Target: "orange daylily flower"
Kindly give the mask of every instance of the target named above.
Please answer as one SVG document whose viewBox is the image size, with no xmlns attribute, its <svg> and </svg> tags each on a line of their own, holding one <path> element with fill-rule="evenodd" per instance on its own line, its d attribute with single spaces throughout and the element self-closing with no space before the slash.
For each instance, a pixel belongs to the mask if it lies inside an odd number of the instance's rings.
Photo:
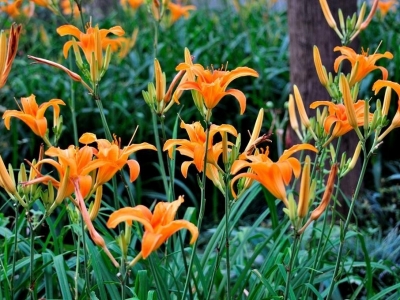
<svg viewBox="0 0 400 300">
<path fill-rule="evenodd" d="M 389 127 L 378 137 L 378 141 L 380 142 L 386 135 L 394 129 L 400 127 L 400 84 L 390 81 L 379 80 L 374 83 L 372 90 L 374 90 L 376 95 L 383 87 L 387 87 L 391 88 L 396 92 L 399 97 L 398 102 L 398 107 L 395 115 Z"/>
<path fill-rule="evenodd" d="M 75 204 L 78 208 L 86 225 L 90 235 L 95 244 L 102 248 L 112 261 L 115 266 L 118 267 L 118 263 L 109 251 L 103 238 L 98 233 L 94 227 L 84 201 L 84 198 L 89 194 L 93 187 L 93 179 L 89 174 L 106 163 L 98 160 L 96 164 L 92 164 L 93 155 L 95 150 L 94 148 L 87 146 L 79 148 L 72 145 L 65 149 L 51 147 L 44 153 L 51 157 L 57 157 L 58 161 L 48 158 L 40 160 L 35 166 L 37 171 L 42 164 L 49 164 L 56 168 L 59 176 L 59 181 L 48 175 L 37 174 L 37 178 L 24 183 L 24 185 L 35 184 L 40 182 L 46 184 L 49 182 L 58 189 L 57 196 L 48 213 L 52 212 L 64 199 L 70 197 L 74 192 L 76 199 Z"/>
<path fill-rule="evenodd" d="M 59 161 L 49 158 L 42 159 L 38 162 L 35 167 L 38 167 L 43 164 L 48 164 L 53 166 L 57 171 L 59 175 L 59 181 L 48 175 L 42 175 L 31 181 L 30 183 L 36 183 L 40 182 L 45 183 L 51 182 L 59 191 L 57 198 L 60 202 L 71 195 L 75 190 L 74 181 L 78 182 L 80 192 L 83 198 L 87 196 L 92 189 L 93 183 L 92 178 L 89 173 L 98 167 L 98 163 L 96 166 L 91 165 L 95 149 L 91 147 L 87 146 L 79 148 L 71 144 L 67 149 L 61 149 L 58 147 L 50 147 L 44 154 L 51 157 L 56 157 Z M 64 187 L 61 185 L 66 179 Z"/>
<path fill-rule="evenodd" d="M 268 146 L 265 150 L 265 152 L 254 155 L 247 156 L 247 158 L 250 162 L 243 160 L 236 160 L 233 164 L 231 170 L 231 174 L 236 174 L 244 168 L 251 168 L 251 172 L 243 173 L 236 175 L 231 182 L 231 188 L 233 196 L 236 198 L 236 194 L 233 188 L 234 183 L 240 178 L 245 177 L 258 181 L 274 195 L 278 199 L 282 200 L 287 208 L 288 207 L 288 203 L 285 186 L 290 183 L 293 173 L 296 178 L 299 177 L 301 170 L 301 164 L 297 158 L 291 157 L 295 152 L 302 150 L 309 150 L 317 152 L 317 149 L 313 146 L 309 144 L 300 144 L 292 147 L 284 152 L 277 162 L 274 162 L 268 157 L 269 153 Z"/>
<path fill-rule="evenodd" d="M 185 124 L 182 120 L 180 128 L 184 128 L 187 132 L 190 140 L 182 139 L 171 139 L 166 141 L 163 148 L 163 151 L 168 150 L 170 158 L 172 157 L 174 146 L 181 145 L 175 149 L 180 152 L 180 153 L 193 159 L 192 161 L 187 161 L 182 164 L 181 169 L 182 174 L 186 179 L 189 166 L 193 163 L 199 172 L 202 172 L 204 167 L 204 157 L 207 150 L 207 167 L 211 165 L 219 169 L 217 162 L 219 156 L 223 151 L 221 142 L 213 145 L 213 136 L 217 133 L 227 132 L 237 137 L 237 131 L 233 126 L 224 124 L 219 126 L 212 124 L 210 128 L 208 145 L 206 145 L 206 136 L 207 134 L 199 121 L 192 124 Z M 211 179 L 212 177 L 210 172 Z"/>
<path fill-rule="evenodd" d="M 77 39 L 78 39 L 77 45 L 81 48 L 85 55 L 87 61 L 92 65 L 92 55 L 93 53 L 100 67 L 102 64 L 102 55 L 101 50 L 106 49 L 109 45 L 112 51 L 117 51 L 120 46 L 120 42 L 115 39 L 108 38 L 107 35 L 111 33 L 118 36 L 121 36 L 125 34 L 124 30 L 119 26 L 115 26 L 108 29 L 99 29 L 97 25 L 94 29 L 89 22 L 86 28 L 86 33 L 81 32 L 78 28 L 72 25 L 63 25 L 57 28 L 57 33 L 62 36 L 71 35 Z M 69 49 L 74 43 L 74 41 L 69 41 L 64 44 L 63 51 L 64 57 L 67 58 Z"/>
<path fill-rule="evenodd" d="M 45 7 L 49 6 L 50 3 L 51 5 L 51 1 L 47 0 L 29 0 L 39 6 Z"/>
<path fill-rule="evenodd" d="M 5 0 L 4 0 L 0 2 L 5 3 L 5 5 L 0 6 L 0 10 L 6 13 L 13 18 L 17 17 L 21 14 L 20 11 L 21 5 L 22 7 L 23 1 L 21 0 L 16 0 L 11 2 L 13 3 L 9 3 L 9 1 Z"/>
<path fill-rule="evenodd" d="M 120 222 L 126 222 L 130 225 L 132 225 L 132 221 L 140 222 L 144 227 L 144 234 L 142 240 L 141 256 L 145 259 L 154 251 L 155 251 L 164 243 L 176 232 L 182 229 L 186 229 L 189 230 L 192 236 L 190 244 L 194 243 L 198 237 L 198 228 L 193 224 L 185 220 L 174 220 L 179 206 L 185 201 L 181 195 L 178 199 L 172 202 L 160 202 L 155 206 L 153 214 L 147 207 L 140 205 L 133 207 L 126 207 L 116 211 L 111 214 L 107 223 L 107 228 L 115 228 Z"/>
<path fill-rule="evenodd" d="M 179 64 L 176 68 L 176 70 L 180 72 L 184 72 L 184 74 L 181 79 L 180 83 L 178 86 L 188 81 L 195 81 L 195 75 L 194 75 L 192 70 L 199 67 L 200 71 L 204 68 L 199 64 L 194 64 L 193 62 L 193 58 L 190 53 L 189 49 L 185 47 L 184 52 L 184 62 Z M 177 88 L 174 93 L 172 97 L 173 98 L 175 102 L 179 104 L 179 99 L 183 92 L 184 91 Z"/>
<path fill-rule="evenodd" d="M 382 19 L 383 18 L 385 17 L 390 10 L 395 10 L 396 8 L 395 4 L 397 4 L 397 1 L 395 0 L 390 0 L 386 1 L 378 1 L 378 8 L 380 11 Z"/>
<path fill-rule="evenodd" d="M 10 36 L 7 43 L 6 37 L 3 31 L 0 34 L 0 90 L 4 86 L 6 82 L 11 69 L 12 64 L 14 60 L 18 49 L 18 45 L 20 33 L 23 25 L 12 24 L 10 31 Z"/>
<path fill-rule="evenodd" d="M 121 48 L 119 52 L 119 57 L 122 58 L 126 57 L 135 45 L 136 44 L 137 38 L 139 31 L 136 27 L 132 33 L 131 37 L 127 38 L 123 37 L 120 37 L 116 39 L 120 44 L 120 48 Z"/>
<path fill-rule="evenodd" d="M 79 148 L 72 145 L 65 149 L 51 147 L 44 153 L 48 156 L 57 157 L 58 162 L 53 159 L 48 158 L 40 160 L 36 165 L 36 168 L 43 164 L 49 164 L 57 169 L 59 176 L 59 181 L 48 175 L 43 175 L 39 174 L 37 178 L 25 183 L 25 185 L 38 183 L 41 182 L 47 184 L 50 180 L 54 187 L 58 188 L 57 196 L 54 203 L 50 208 L 51 213 L 64 199 L 69 197 L 74 193 L 76 197 L 75 205 L 77 205 L 91 237 L 94 242 L 103 249 L 117 268 L 119 265 L 109 251 L 103 238 L 99 235 L 94 227 L 84 201 L 84 198 L 91 192 L 93 185 L 93 181 L 89 173 L 101 166 L 101 162 L 95 165 L 91 164 L 93 158 L 94 150 L 92 147 L 86 146 Z"/>
<path fill-rule="evenodd" d="M 78 140 L 84 144 L 88 144 L 96 142 L 98 146 L 98 150 L 94 150 L 94 155 L 98 158 L 92 162 L 91 168 L 98 165 L 98 172 L 97 172 L 95 188 L 109 181 L 114 176 L 116 172 L 120 170 L 127 164 L 130 170 L 130 181 L 132 182 L 137 179 L 140 172 L 140 167 L 138 162 L 133 159 L 128 160 L 129 156 L 136 151 L 146 149 L 157 150 L 153 145 L 146 143 L 126 145 L 122 150 L 120 147 L 121 141 L 114 136 L 114 141 L 112 142 L 105 139 L 98 139 L 94 134 L 86 133 Z"/>
<path fill-rule="evenodd" d="M 70 0 L 61 0 L 60 2 L 60 6 L 63 14 L 66 15 L 73 15 L 74 17 L 78 17 L 80 14 L 79 8 L 75 2 L 72 2 L 72 6 Z M 84 11 L 84 9 L 81 10 Z"/>
<path fill-rule="evenodd" d="M 127 7 L 127 4 L 129 4 L 129 6 L 135 10 L 139 8 L 144 2 L 144 0 L 120 0 L 121 5 L 125 8 Z"/>
<path fill-rule="evenodd" d="M 374 54 L 368 55 L 368 52 L 362 51 L 362 54 L 358 54 L 352 49 L 348 47 L 344 46 L 338 46 L 334 48 L 334 51 L 340 51 L 342 54 L 335 60 L 334 64 L 334 68 L 335 72 L 337 72 L 342 61 L 346 59 L 350 61 L 352 68 L 349 84 L 351 86 L 360 81 L 367 75 L 372 71 L 377 69 L 381 70 L 384 81 L 388 76 L 388 72 L 386 68 L 379 66 L 375 65 L 378 59 L 385 58 L 392 59 L 393 55 L 387 51 L 383 54 L 376 53 Z"/>
<path fill-rule="evenodd" d="M 30 127 L 33 132 L 37 135 L 43 138 L 45 137 L 47 130 L 47 119 L 43 116 L 48 107 L 53 107 L 54 115 L 53 121 L 56 125 L 58 119 L 60 110 L 59 105 L 66 105 L 61 99 L 53 99 L 38 106 L 34 94 L 28 97 L 22 97 L 21 102 L 22 106 L 21 111 L 13 110 L 7 110 L 3 115 L 4 123 L 6 128 L 10 130 L 10 123 L 11 117 L 15 117 L 21 120 Z"/>
<path fill-rule="evenodd" d="M 30 0 L 32 4 L 33 3 L 34 3 L 39 6 L 44 7 L 48 9 L 53 12 L 53 13 L 57 15 L 59 14 L 59 10 L 57 5 L 58 3 L 53 0 Z"/>
<path fill-rule="evenodd" d="M 332 126 L 334 126 L 330 137 L 327 143 L 329 143 L 333 138 L 342 136 L 354 128 L 350 125 L 348 116 L 346 112 L 346 108 L 344 104 L 335 104 L 329 101 L 314 101 L 310 106 L 310 108 L 314 109 L 319 106 L 323 105 L 328 106 L 328 112 L 329 114 L 325 120 L 323 125 L 326 133 L 330 133 Z M 358 126 L 364 126 L 364 108 L 365 104 L 364 100 L 359 100 L 354 103 L 354 110 L 357 123 Z M 372 113 L 369 113 L 369 121 L 372 121 L 373 115 Z"/>
<path fill-rule="evenodd" d="M 196 10 L 196 6 L 192 5 L 183 6 L 179 4 L 174 4 L 176 3 L 169 2 L 168 5 L 168 9 L 170 10 L 171 14 L 171 24 L 175 23 L 176 21 L 182 17 L 186 18 L 186 20 L 189 16 L 189 11 L 192 10 Z"/>
<path fill-rule="evenodd" d="M 253 69 L 246 67 L 239 67 L 231 71 L 221 70 L 205 70 L 204 67 L 198 64 L 193 65 L 190 58 L 189 65 L 186 61 L 186 54 L 185 57 L 185 63 L 180 64 L 175 70 L 185 70 L 188 74 L 187 81 L 183 82 L 178 86 L 177 90 L 193 90 L 197 91 L 202 95 L 205 106 L 207 110 L 212 110 L 220 101 L 225 95 L 232 95 L 239 101 L 240 109 L 240 114 L 244 113 L 246 106 L 246 97 L 242 91 L 235 89 L 226 90 L 229 84 L 235 79 L 245 76 L 250 76 L 259 77 L 258 73 Z M 190 71 L 197 77 L 195 81 L 190 80 Z"/>
</svg>

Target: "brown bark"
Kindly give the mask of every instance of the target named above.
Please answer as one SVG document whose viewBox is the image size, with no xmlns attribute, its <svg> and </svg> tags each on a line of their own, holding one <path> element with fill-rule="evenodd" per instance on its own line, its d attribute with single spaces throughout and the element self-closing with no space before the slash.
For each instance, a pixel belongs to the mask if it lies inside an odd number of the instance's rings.
<svg viewBox="0 0 400 300">
<path fill-rule="evenodd" d="M 321 55 L 322 61 L 328 72 L 333 72 L 333 63 L 338 54 L 333 51 L 333 47 L 341 45 L 340 40 L 334 31 L 328 25 L 323 14 L 318 0 L 288 0 L 288 17 L 290 44 L 290 79 L 292 84 L 296 84 L 299 89 L 309 116 L 314 116 L 314 111 L 309 109 L 310 103 L 317 100 L 329 100 L 330 98 L 326 90 L 320 83 L 318 79 L 313 60 L 313 45 L 318 46 Z M 329 7 L 339 27 L 339 23 L 337 17 L 338 8 L 341 8 L 345 17 L 353 15 L 357 10 L 357 0 L 340 0 L 336 1 L 328 1 Z M 341 185 L 342 191 L 348 196 L 352 195 L 358 180 L 358 176 L 360 169 L 359 164 L 355 169 L 346 176 Z M 353 155 L 358 139 L 354 134 L 348 134 L 342 137 L 342 142 L 341 153 L 346 150 L 348 158 Z M 290 130 L 288 134 L 288 141 L 292 144 L 299 143 L 296 135 Z M 357 41 L 349 45 L 358 51 Z"/>
</svg>

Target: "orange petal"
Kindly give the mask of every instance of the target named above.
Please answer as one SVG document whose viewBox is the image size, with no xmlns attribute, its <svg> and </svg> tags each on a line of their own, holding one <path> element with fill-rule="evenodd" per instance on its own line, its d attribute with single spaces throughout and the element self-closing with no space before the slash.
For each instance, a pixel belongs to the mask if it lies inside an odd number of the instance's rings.
<svg viewBox="0 0 400 300">
<path fill-rule="evenodd" d="M 96 141 L 97 138 L 95 134 L 91 133 L 85 133 L 79 138 L 79 142 L 83 144 L 90 144 Z"/>
<path fill-rule="evenodd" d="M 78 39 L 80 39 L 80 36 L 82 33 L 78 28 L 72 25 L 63 25 L 59 27 L 58 27 L 56 31 L 60 36 L 71 35 L 75 36 Z"/>
<path fill-rule="evenodd" d="M 130 173 L 130 181 L 132 182 L 136 180 L 139 175 L 140 171 L 140 167 L 139 163 L 135 160 L 128 160 L 127 163 L 129 167 Z"/>
<path fill-rule="evenodd" d="M 163 238 L 162 234 L 145 231 L 145 232 L 142 239 L 142 249 L 141 251 L 144 259 L 145 259 L 154 251 L 158 249 L 165 240 L 161 239 Z"/>
<path fill-rule="evenodd" d="M 233 96 L 238 100 L 240 107 L 240 114 L 242 115 L 244 112 L 246 108 L 246 98 L 244 94 L 244 93 L 239 90 L 235 89 L 231 89 L 227 91 L 226 90 L 226 94 L 229 94 Z"/>
<path fill-rule="evenodd" d="M 151 211 L 145 212 L 147 208 L 143 206 L 137 207 L 126 207 L 118 210 L 114 212 L 110 215 L 109 219 L 106 224 L 108 228 L 115 228 L 119 223 L 124 222 L 132 223 L 132 221 L 136 221 L 140 223 L 144 226 L 145 230 L 152 232 L 153 228 L 148 217 L 150 213 L 151 216 Z"/>
</svg>

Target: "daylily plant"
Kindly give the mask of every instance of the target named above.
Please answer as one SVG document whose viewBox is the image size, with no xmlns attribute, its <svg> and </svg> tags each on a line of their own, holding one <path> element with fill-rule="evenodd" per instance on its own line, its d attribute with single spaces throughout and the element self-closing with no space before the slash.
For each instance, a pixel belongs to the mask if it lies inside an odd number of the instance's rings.
<svg viewBox="0 0 400 300">
<path fill-rule="evenodd" d="M 118 36 L 124 35 L 125 33 L 121 26 L 115 26 L 109 29 L 99 29 L 98 25 L 93 28 L 89 22 L 86 27 L 86 33 L 81 32 L 78 28 L 72 25 L 64 25 L 57 28 L 57 33 L 62 36 L 69 35 L 73 35 L 73 39 L 64 44 L 63 51 L 64 57 L 67 58 L 70 47 L 73 47 L 77 64 L 79 68 L 83 68 L 83 62 L 79 51 L 78 46 L 81 48 L 90 67 L 90 77 L 93 84 L 97 84 L 108 68 L 111 57 L 111 51 L 116 52 L 121 46 L 121 42 L 118 38 L 114 39 L 108 38 L 107 35 L 111 33 Z M 107 53 L 103 59 L 103 49 L 107 49 Z M 74 38 L 80 40 L 77 42 Z"/>
<path fill-rule="evenodd" d="M 231 82 L 239 77 L 248 76 L 259 77 L 258 73 L 253 69 L 246 67 L 239 67 L 231 71 L 223 70 L 225 69 L 218 70 L 214 69 L 210 70 L 206 69 L 200 64 L 193 64 L 189 52 L 188 58 L 185 51 L 185 63 L 182 63 L 177 66 L 176 70 L 185 70 L 189 75 L 183 79 L 187 81 L 182 80 L 177 89 L 180 90 L 192 90 L 196 91 L 200 94 L 201 102 L 195 99 L 195 103 L 200 112 L 204 115 L 204 109 L 209 113 L 221 100 L 225 95 L 231 95 L 238 100 L 240 107 L 240 114 L 244 113 L 246 106 L 246 97 L 242 91 L 235 89 L 226 90 Z"/>
<path fill-rule="evenodd" d="M 122 150 L 120 147 L 121 142 L 115 135 L 113 142 L 111 142 L 105 139 L 97 139 L 96 135 L 90 133 L 86 133 L 78 140 L 85 145 L 95 142 L 97 143 L 97 149 L 94 149 L 94 155 L 98 158 L 92 162 L 93 165 L 98 166 L 98 170 L 96 178 L 95 188 L 109 181 L 114 176 L 116 172 L 120 170 L 127 164 L 130 171 L 130 181 L 132 182 L 137 179 L 140 171 L 139 163 L 133 159 L 128 160 L 129 156 L 136 151 L 145 149 L 156 150 L 156 149 L 153 145 L 146 143 L 126 145 Z"/>
<path fill-rule="evenodd" d="M 292 147 L 284 152 L 277 162 L 273 162 L 269 157 L 268 146 L 263 153 L 259 153 L 247 156 L 248 161 L 244 160 L 236 160 L 233 164 L 230 173 L 234 175 L 244 168 L 252 168 L 249 172 L 239 174 L 234 177 L 231 182 L 231 188 L 234 198 L 236 198 L 236 194 L 233 188 L 235 182 L 239 179 L 244 177 L 256 180 L 269 190 L 273 196 L 283 201 L 286 207 L 288 207 L 288 203 L 285 186 L 290 183 L 293 173 L 296 178 L 301 174 L 301 165 L 298 159 L 291 156 L 296 152 L 302 150 L 309 150 L 317 152 L 317 149 L 313 146 L 309 144 L 300 144 Z"/>
<path fill-rule="evenodd" d="M 80 148 L 71 145 L 67 149 L 63 149 L 52 147 L 45 152 L 46 156 L 57 157 L 58 161 L 48 158 L 40 160 L 34 167 L 37 168 L 43 164 L 48 164 L 53 166 L 58 172 L 59 178 L 58 180 L 49 175 L 43 175 L 38 173 L 35 179 L 23 183 L 24 186 L 34 184 L 41 183 L 48 184 L 50 181 L 58 190 L 56 198 L 54 202 L 46 213 L 49 214 L 65 199 L 74 194 L 76 199 L 74 203 L 78 208 L 87 227 L 92 240 L 105 251 L 116 267 L 119 265 L 109 251 L 103 238 L 98 234 L 91 221 L 84 199 L 93 188 L 93 181 L 89 173 L 100 167 L 102 163 L 92 164 L 94 149 L 88 146 Z"/>
<path fill-rule="evenodd" d="M 163 147 L 163 151 L 168 150 L 169 155 L 171 158 L 175 146 L 180 145 L 175 149 L 183 155 L 187 156 L 193 159 L 192 161 L 187 161 L 182 164 L 181 169 L 182 174 L 186 179 L 189 166 L 194 163 L 198 172 L 202 172 L 204 167 L 204 157 L 207 150 L 207 167 L 220 169 L 218 165 L 218 158 L 222 151 L 222 142 L 213 145 L 213 138 L 216 133 L 222 134 L 224 132 L 232 134 L 233 136 L 237 136 L 237 131 L 233 126 L 224 124 L 219 126 L 212 124 L 210 128 L 208 145 L 206 145 L 206 139 L 207 133 L 202 126 L 200 122 L 196 122 L 192 124 L 187 124 L 182 121 L 181 124 L 181 128 L 184 128 L 187 132 L 190 140 L 182 139 L 173 139 L 167 140 Z M 215 176 L 208 172 L 212 172 L 211 168 L 206 174 L 211 179 Z"/>
<path fill-rule="evenodd" d="M 397 94 L 399 98 L 398 101 L 398 107 L 390 125 L 378 138 L 378 141 L 382 141 L 383 138 L 390 132 L 394 129 L 400 127 L 400 84 L 390 81 L 379 80 L 374 83 L 372 90 L 373 89 L 374 90 L 376 95 L 383 87 L 392 88 Z M 384 106 L 383 111 L 384 109 L 383 115 L 386 116 L 390 103 L 390 97 L 388 97 L 388 99 Z"/>
<path fill-rule="evenodd" d="M 14 110 L 6 110 L 3 116 L 5 127 L 10 130 L 10 123 L 11 117 L 15 117 L 21 120 L 30 127 L 31 130 L 37 135 L 43 138 L 47 143 L 48 141 L 46 136 L 47 134 L 47 120 L 44 115 L 46 110 L 50 107 L 53 107 L 54 114 L 53 121 L 56 126 L 59 116 L 60 110 L 59 105 L 65 105 L 64 101 L 60 99 L 51 99 L 50 101 L 42 103 L 39 107 L 36 101 L 35 95 L 32 95 L 28 97 L 22 97 L 21 100 L 22 107 L 20 111 Z"/>
<path fill-rule="evenodd" d="M 111 214 L 107 223 L 107 228 L 115 228 L 120 222 L 126 222 L 131 226 L 133 221 L 141 223 L 144 227 L 144 233 L 142 239 L 142 246 L 141 251 L 138 256 L 134 259 L 133 263 L 142 257 L 145 259 L 154 251 L 155 251 L 164 243 L 176 232 L 182 229 L 186 229 L 189 230 L 192 236 L 190 242 L 192 245 L 196 240 L 199 233 L 197 227 L 188 221 L 184 220 L 175 220 L 175 216 L 179 207 L 184 201 L 183 197 L 181 195 L 178 199 L 172 202 L 160 202 L 155 206 L 153 214 L 146 206 L 138 205 L 134 207 L 127 207 L 119 209 Z"/>
<path fill-rule="evenodd" d="M 359 82 L 367 75 L 371 72 L 377 69 L 381 70 L 384 81 L 388 76 L 388 72 L 386 68 L 379 66 L 375 65 L 378 59 L 385 58 L 392 59 L 393 55 L 387 51 L 383 54 L 375 53 L 368 56 L 368 50 L 366 51 L 363 50 L 361 54 L 357 54 L 354 50 L 348 47 L 344 46 L 338 46 L 334 48 L 334 51 L 340 51 L 342 55 L 337 58 L 334 63 L 334 68 L 335 72 L 338 72 L 339 66 L 343 60 L 348 60 L 351 64 L 352 68 L 349 83 L 350 87 Z"/>
<path fill-rule="evenodd" d="M 196 10 L 196 6 L 192 5 L 183 6 L 180 4 L 176 4 L 171 1 L 168 4 L 168 8 L 171 13 L 170 23 L 172 24 L 176 22 L 178 20 L 183 17 L 187 19 L 189 16 L 189 11 L 194 10 Z"/>
</svg>

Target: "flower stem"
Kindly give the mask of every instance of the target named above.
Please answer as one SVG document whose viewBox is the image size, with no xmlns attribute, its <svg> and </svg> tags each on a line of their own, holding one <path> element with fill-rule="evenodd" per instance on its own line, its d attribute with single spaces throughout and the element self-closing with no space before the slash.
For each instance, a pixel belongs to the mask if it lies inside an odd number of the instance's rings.
<svg viewBox="0 0 400 300">
<path fill-rule="evenodd" d="M 79 299 L 79 295 L 78 284 L 79 275 L 80 257 L 79 259 L 80 253 L 80 241 L 81 237 L 82 236 L 78 235 L 77 245 L 77 249 L 76 254 L 77 252 L 76 262 L 76 266 L 74 279 L 75 283 L 75 300 L 77 300 Z"/>
<path fill-rule="evenodd" d="M 166 154 L 167 158 L 167 168 L 169 176 L 169 196 L 168 200 L 169 202 L 175 200 L 174 180 L 174 174 L 172 173 L 171 166 L 168 154 Z M 160 119 L 161 127 L 162 139 L 165 143 L 166 139 L 166 134 L 165 127 L 164 118 L 161 117 Z"/>
<path fill-rule="evenodd" d="M 34 231 L 31 217 L 32 216 L 28 215 L 28 219 L 27 221 L 29 225 L 30 237 L 30 288 L 29 286 L 30 297 L 32 300 L 37 299 L 35 292 L 35 288 L 34 269 Z"/>
<path fill-rule="evenodd" d="M 339 270 L 340 263 L 345 241 L 347 230 L 349 226 L 355 205 L 355 203 L 362 185 L 363 179 L 365 175 L 368 162 L 374 148 L 373 146 L 371 150 L 366 156 L 364 145 L 363 149 L 364 151 L 364 156 L 362 168 L 360 173 L 360 177 L 356 187 L 356 189 L 351 200 L 350 208 L 344 225 L 343 230 L 340 235 L 340 243 L 338 252 L 336 262 L 332 279 L 326 299 L 331 299 L 332 294 L 337 280 L 336 278 L 338 274 Z"/>
<path fill-rule="evenodd" d="M 284 295 L 284 300 L 287 300 L 289 296 L 289 292 L 291 279 L 292 276 L 291 275 L 294 263 L 294 261 L 297 255 L 298 251 L 297 252 L 300 238 L 299 240 L 299 236 L 296 231 L 294 235 L 294 240 L 292 246 L 292 251 L 289 263 L 289 265 L 287 268 L 287 277 Z"/>
<path fill-rule="evenodd" d="M 85 229 L 85 225 L 82 214 L 80 214 L 81 230 L 82 240 L 84 256 L 84 264 L 85 282 L 86 290 L 85 288 L 87 298 L 89 299 L 90 297 L 90 286 L 89 271 L 87 265 L 88 258 L 86 244 Z"/>
<path fill-rule="evenodd" d="M 203 170 L 201 183 L 200 190 L 201 190 L 200 209 L 198 218 L 198 222 L 197 226 L 199 231 L 200 232 L 205 209 L 205 205 L 206 199 L 205 200 L 206 178 L 206 169 L 207 163 L 208 147 L 210 131 L 210 127 L 211 123 L 210 124 L 208 117 L 206 120 L 206 128 L 207 126 L 206 137 L 205 150 Z M 196 255 L 196 251 L 199 239 L 197 239 L 194 244 L 192 250 L 188 271 L 184 288 L 181 299 L 184 300 L 186 299 L 186 294 L 190 281 L 190 275 L 194 261 L 194 256 Z"/>
<path fill-rule="evenodd" d="M 124 255 L 122 255 L 121 260 L 120 269 L 119 273 L 121 276 L 120 280 L 121 290 L 121 300 L 125 300 L 126 296 L 126 289 L 125 284 L 129 268 L 130 267 L 126 268 L 125 264 L 125 260 Z"/>
<path fill-rule="evenodd" d="M 102 122 L 106 137 L 109 141 L 112 141 L 112 136 L 108 125 L 107 122 L 104 112 L 104 110 L 101 99 L 95 98 L 95 103 L 97 104 Z"/>
<path fill-rule="evenodd" d="M 14 299 L 14 281 L 15 275 L 16 261 L 16 257 L 18 240 L 17 235 L 18 237 L 18 220 L 19 216 L 18 211 L 18 204 L 14 205 L 15 213 L 15 217 L 14 236 L 14 249 L 13 254 L 12 271 L 12 275 L 10 281 L 10 287 L 11 295 L 11 299 Z"/>
<path fill-rule="evenodd" d="M 78 145 L 78 134 L 76 118 L 75 103 L 75 91 L 74 87 L 75 83 L 74 82 L 71 78 L 70 81 L 70 89 L 71 99 L 70 97 L 69 105 L 71 113 L 72 124 L 73 130 L 74 143 L 77 147 Z M 70 55 L 69 60 L 70 69 L 72 69 L 72 55 L 71 57 Z"/>
<path fill-rule="evenodd" d="M 162 149 L 161 147 L 159 133 L 158 134 L 157 118 L 156 114 L 153 110 L 152 113 L 152 120 L 154 135 L 157 152 L 158 159 L 160 166 L 160 170 L 163 183 L 165 192 L 167 196 L 168 200 L 170 199 L 167 179 L 164 162 L 162 155 Z"/>
<path fill-rule="evenodd" d="M 230 234 L 229 225 L 230 210 L 229 187 L 229 179 L 230 175 L 229 172 L 226 172 L 224 177 L 225 177 L 225 228 L 225 232 L 226 264 L 226 274 L 227 278 L 226 285 L 226 299 L 229 300 L 231 299 L 230 292 L 230 263 L 229 238 Z"/>
</svg>

